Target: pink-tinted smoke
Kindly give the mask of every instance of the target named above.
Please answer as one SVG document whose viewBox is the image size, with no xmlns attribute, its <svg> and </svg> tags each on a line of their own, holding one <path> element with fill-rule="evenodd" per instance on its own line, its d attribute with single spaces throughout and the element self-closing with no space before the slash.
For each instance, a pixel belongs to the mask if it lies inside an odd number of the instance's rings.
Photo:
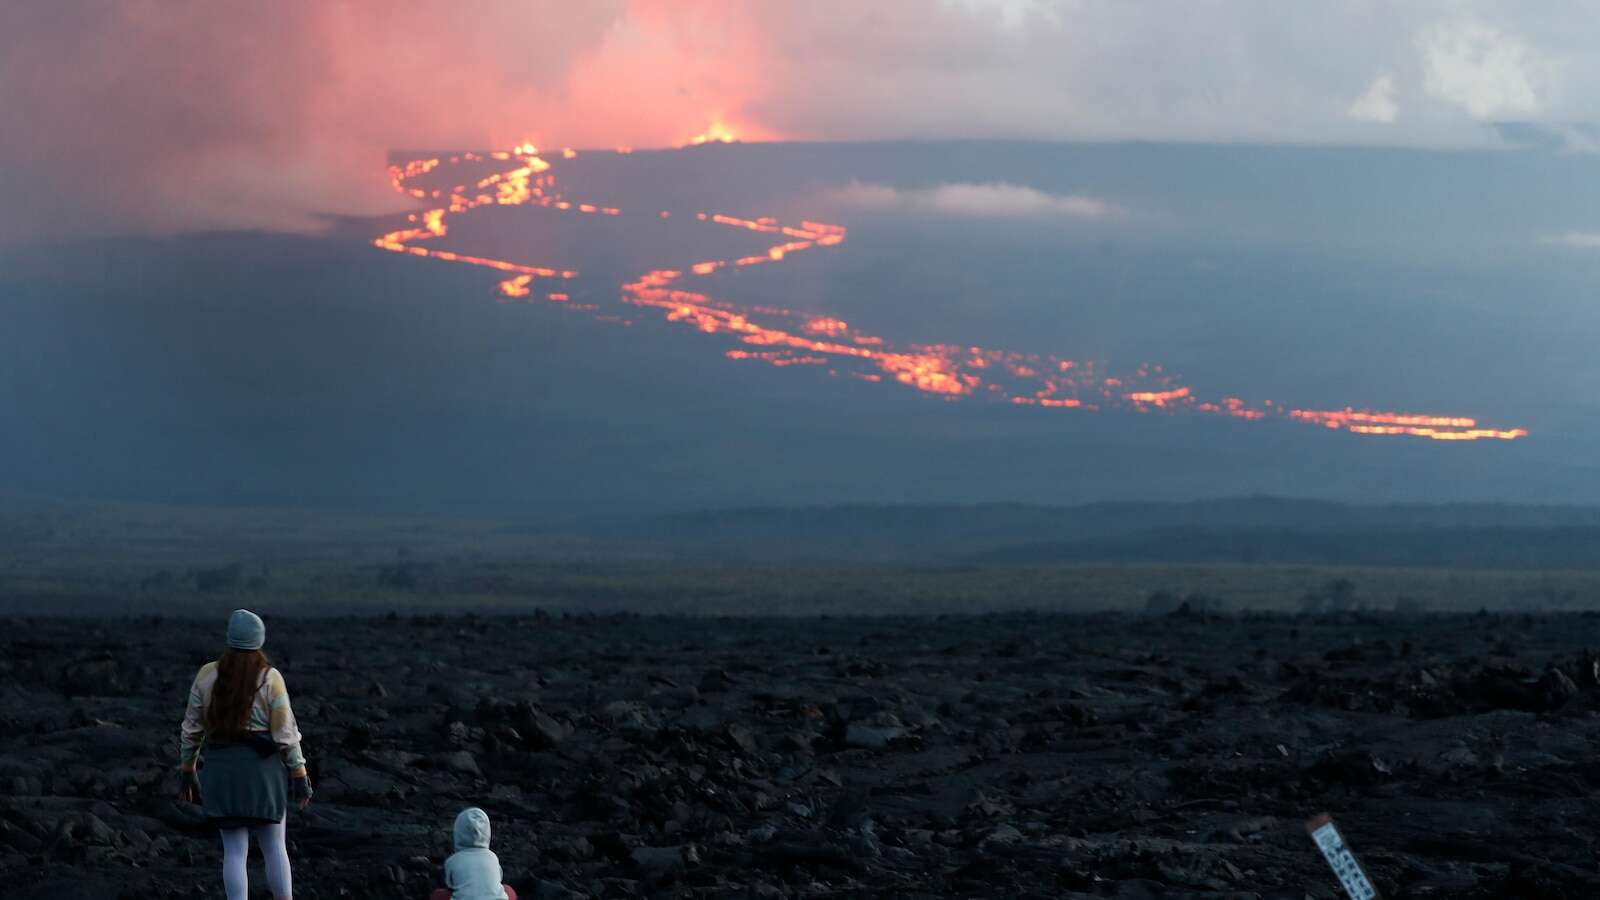
<svg viewBox="0 0 1600 900">
<path fill-rule="evenodd" d="M 528 140 L 582 146 L 669 145 L 731 122 L 752 138 L 778 136 L 748 119 L 745 108 L 765 83 L 754 64 L 763 35 L 749 17 L 719 16 L 715 5 L 607 0 L 481 0 L 472 4 L 344 3 L 297 0 L 269 4 L 199 0 L 134 0 L 118 4 L 55 0 L 0 6 L 0 242 L 64 235 L 241 227 L 315 229 L 319 214 L 364 214 L 399 208 L 379 173 L 394 149 L 501 146 Z"/>
</svg>

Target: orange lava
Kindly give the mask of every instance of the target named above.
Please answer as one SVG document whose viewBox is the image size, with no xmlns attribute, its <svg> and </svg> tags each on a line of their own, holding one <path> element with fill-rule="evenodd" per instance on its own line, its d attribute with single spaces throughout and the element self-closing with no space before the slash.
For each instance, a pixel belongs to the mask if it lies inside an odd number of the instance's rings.
<svg viewBox="0 0 1600 900">
<path fill-rule="evenodd" d="M 865 333 L 841 319 L 752 304 L 736 304 L 684 286 L 690 277 L 720 284 L 745 268 L 783 262 L 792 255 L 843 245 L 849 232 L 842 226 L 809 221 L 786 225 L 770 217 L 749 218 L 705 211 L 674 217 L 668 209 L 639 215 L 685 227 L 720 227 L 773 237 L 774 242 L 760 253 L 687 263 L 682 269 L 656 269 L 620 285 L 619 307 L 607 310 L 594 303 L 572 303 L 566 291 L 542 290 L 543 300 L 592 315 L 596 321 L 632 326 L 628 308 L 654 310 L 664 319 L 744 346 L 721 351 L 726 359 L 784 367 L 827 367 L 826 372 L 877 384 L 888 379 L 920 392 L 948 400 L 976 398 L 1038 408 L 1210 414 L 1245 420 L 1278 419 L 1315 425 L 1353 435 L 1421 437 L 1441 441 L 1513 440 L 1527 436 L 1526 428 L 1490 428 L 1469 417 L 1354 409 L 1308 410 L 1265 401 L 1253 405 L 1235 396 L 1206 401 L 1157 366 L 1141 366 L 1130 374 L 1102 375 L 1094 362 L 965 345 L 898 345 L 880 336 Z M 390 184 L 401 194 L 444 203 L 408 217 L 408 225 L 373 239 L 373 246 L 392 252 L 513 273 L 497 284 L 502 302 L 532 299 L 535 279 L 562 281 L 579 277 L 575 270 L 475 256 L 426 245 L 450 234 L 448 219 L 483 206 L 534 206 L 559 212 L 610 217 L 625 216 L 623 209 L 567 200 L 558 190 L 552 163 L 528 142 L 508 150 L 412 160 L 389 168 Z M 466 180 L 447 188 L 413 186 L 418 179 L 435 179 L 453 166 L 501 162 L 507 165 L 466 187 Z M 731 130 L 715 120 L 707 131 L 686 141 L 686 145 L 738 140 Z M 559 157 L 572 160 L 578 152 L 566 147 Z"/>
<path fill-rule="evenodd" d="M 513 298 L 524 297 L 530 293 L 529 285 L 532 279 L 532 275 L 523 275 L 503 281 L 499 284 L 499 289 L 504 296 Z"/>
<path fill-rule="evenodd" d="M 681 143 L 686 146 L 694 146 L 709 143 L 730 143 L 737 142 L 738 138 L 734 131 L 718 119 L 714 119 L 710 126 L 702 133 L 692 137 Z"/>
</svg>

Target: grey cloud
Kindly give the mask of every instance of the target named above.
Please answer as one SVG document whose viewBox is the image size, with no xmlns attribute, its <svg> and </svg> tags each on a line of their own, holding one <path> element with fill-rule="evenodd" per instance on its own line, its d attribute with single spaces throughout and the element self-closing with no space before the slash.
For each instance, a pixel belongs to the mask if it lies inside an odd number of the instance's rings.
<svg viewBox="0 0 1600 900">
<path fill-rule="evenodd" d="M 1098 219 L 1123 216 L 1127 213 L 1119 206 L 1086 194 L 1057 194 L 1003 181 L 976 183 L 943 183 L 929 188 L 901 189 L 877 183 L 854 181 L 844 187 L 829 191 L 824 201 L 868 209 L 899 209 L 914 212 L 977 217 Z"/>
</svg>

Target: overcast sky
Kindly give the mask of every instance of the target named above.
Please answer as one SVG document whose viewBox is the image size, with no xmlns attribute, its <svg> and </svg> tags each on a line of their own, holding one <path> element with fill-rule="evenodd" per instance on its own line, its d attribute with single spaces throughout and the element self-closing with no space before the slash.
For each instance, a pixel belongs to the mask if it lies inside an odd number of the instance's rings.
<svg viewBox="0 0 1600 900">
<path fill-rule="evenodd" d="M 713 0 L 479 0 L 471 4 L 55 0 L 0 6 L 0 241 L 52 235 L 241 226 L 306 228 L 315 212 L 368 213 L 396 208 L 381 169 L 391 148 L 507 145 L 527 138 L 544 145 L 660 147 L 684 141 L 719 121 L 747 139 L 868 140 L 894 138 L 1148 139 L 1475 147 L 1558 140 L 1579 151 L 1591 143 L 1583 123 L 1600 121 L 1599 18 L 1586 3 L 1414 2 L 1099 2 L 1095 0 L 824 0 L 730 3 Z"/>
</svg>

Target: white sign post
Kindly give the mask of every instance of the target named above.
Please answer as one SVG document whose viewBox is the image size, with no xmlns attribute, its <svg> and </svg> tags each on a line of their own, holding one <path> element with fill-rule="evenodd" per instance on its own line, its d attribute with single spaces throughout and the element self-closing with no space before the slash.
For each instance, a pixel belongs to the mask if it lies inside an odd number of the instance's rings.
<svg viewBox="0 0 1600 900">
<path fill-rule="evenodd" d="M 1321 814 L 1306 822 L 1307 830 L 1339 880 L 1350 900 L 1377 900 L 1380 895 L 1334 825 L 1329 815 Z"/>
</svg>

